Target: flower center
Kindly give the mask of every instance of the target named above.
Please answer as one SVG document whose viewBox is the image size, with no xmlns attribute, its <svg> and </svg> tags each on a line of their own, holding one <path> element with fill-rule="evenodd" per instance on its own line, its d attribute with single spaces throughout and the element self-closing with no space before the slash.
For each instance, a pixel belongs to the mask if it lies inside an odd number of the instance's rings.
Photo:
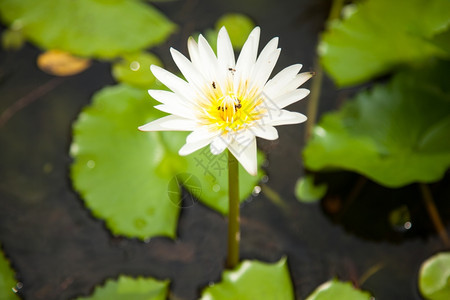
<svg viewBox="0 0 450 300">
<path fill-rule="evenodd" d="M 228 123 L 233 123 L 236 115 L 238 114 L 238 112 L 242 107 L 241 100 L 239 100 L 236 96 L 236 95 L 230 93 L 230 94 L 224 96 L 219 99 L 220 106 L 218 104 L 217 109 L 222 120 Z"/>
</svg>

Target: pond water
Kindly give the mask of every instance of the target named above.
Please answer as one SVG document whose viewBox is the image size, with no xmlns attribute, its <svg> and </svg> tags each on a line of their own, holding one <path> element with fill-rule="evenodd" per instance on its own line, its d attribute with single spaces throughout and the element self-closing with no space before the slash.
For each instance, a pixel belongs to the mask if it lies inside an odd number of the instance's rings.
<svg viewBox="0 0 450 300">
<path fill-rule="evenodd" d="M 71 159 L 68 153 L 72 138 L 71 127 L 82 108 L 90 103 L 92 94 L 106 85 L 114 84 L 109 63 L 97 61 L 86 71 L 78 75 L 61 79 L 50 76 L 37 69 L 35 61 L 40 50 L 28 44 L 18 52 L 0 52 L 0 113 L 19 102 L 30 102 L 0 127 L 0 241 L 23 286 L 19 293 L 24 299 L 68 299 L 89 294 L 97 284 L 121 274 L 150 276 L 161 279 L 171 278 L 171 299 L 184 300 L 198 299 L 201 288 L 220 279 L 225 256 L 227 223 L 224 217 L 199 203 L 181 211 L 177 239 L 154 238 L 147 242 L 111 236 L 102 221 L 93 217 L 72 187 L 69 175 Z M 334 277 L 352 281 L 380 299 L 421 299 L 417 290 L 417 274 L 421 263 L 428 257 L 444 248 L 431 226 L 421 203 L 418 187 L 413 185 L 391 191 L 367 180 L 354 200 L 349 196 L 360 178 L 354 173 L 326 174 L 319 179 L 330 183 L 331 191 L 322 202 L 306 204 L 298 202 L 293 194 L 296 181 L 304 172 L 300 155 L 303 144 L 304 124 L 279 128 L 280 138 L 274 142 L 260 141 L 259 146 L 267 155 L 269 163 L 265 167 L 269 180 L 264 185 L 261 193 L 242 204 L 242 258 L 273 262 L 286 255 L 297 299 L 303 299 L 322 283 Z M 282 53 L 275 72 L 290 64 L 302 62 L 305 70 L 312 70 L 317 40 L 330 6 L 330 1 L 235 1 L 192 1 L 159 2 L 155 5 L 179 26 L 179 30 L 164 44 L 155 50 L 169 70 L 176 71 L 168 50 L 171 45 L 186 54 L 185 42 L 190 34 L 210 28 L 221 15 L 228 12 L 239 12 L 249 15 L 262 29 L 261 45 L 274 36 L 279 36 Z M 337 90 L 327 78 L 323 86 L 320 113 L 336 108 L 353 90 Z M 406 204 L 412 215 L 412 227 L 408 230 L 396 230 L 389 224 L 387 216 L 391 210 Z M 432 186 L 444 219 L 450 219 L 450 206 L 444 202 L 450 198 L 450 179 L 448 175 L 442 182 Z M 306 99 L 292 106 L 292 110 L 306 112 Z M 279 195 L 280 200 L 267 192 L 268 188 Z"/>
</svg>

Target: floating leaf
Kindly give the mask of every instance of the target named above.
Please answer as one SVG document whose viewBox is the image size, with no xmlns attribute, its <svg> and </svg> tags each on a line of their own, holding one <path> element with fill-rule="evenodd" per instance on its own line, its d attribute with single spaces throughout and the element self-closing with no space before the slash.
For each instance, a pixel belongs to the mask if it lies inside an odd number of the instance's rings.
<svg viewBox="0 0 450 300">
<path fill-rule="evenodd" d="M 295 190 L 295 194 L 298 200 L 305 203 L 318 201 L 326 194 L 327 188 L 327 184 L 314 185 L 314 175 L 306 175 L 297 180 Z"/>
<path fill-rule="evenodd" d="M 338 299 L 353 300 L 367 300 L 372 299 L 370 293 L 356 289 L 353 286 L 350 282 L 341 282 L 337 280 L 332 280 L 327 282 L 326 282 L 319 286 L 306 300 L 334 300 Z"/>
<path fill-rule="evenodd" d="M 185 142 L 187 133 L 179 132 L 139 132 L 137 127 L 165 114 L 152 107 L 156 102 L 149 97 L 147 91 L 125 85 L 106 88 L 96 94 L 91 105 L 83 110 L 74 126 L 74 140 L 71 147 L 71 154 L 75 160 L 72 166 L 71 175 L 75 187 L 95 216 L 104 220 L 113 233 L 143 239 L 158 235 L 174 237 L 180 206 L 190 206 L 195 199 L 191 197 L 184 199 L 190 203 L 181 203 L 182 193 L 178 191 L 178 182 L 184 182 L 182 173 L 193 174 L 200 183 L 196 187 L 200 188 L 201 192 L 191 186 L 186 186 L 193 194 L 210 207 L 222 213 L 227 213 L 226 196 L 228 188 L 226 169 L 220 175 L 211 163 L 208 167 L 215 180 L 199 165 L 199 159 L 206 160 L 201 151 L 182 158 L 177 152 Z M 242 201 L 249 196 L 260 177 L 250 175 L 243 171 L 240 176 Z M 157 82 L 150 88 L 161 89 Z"/>
<path fill-rule="evenodd" d="M 217 33 L 222 26 L 226 27 L 228 33 L 234 49 L 238 50 L 242 48 L 250 33 L 256 25 L 248 16 L 241 14 L 234 13 L 230 13 L 223 16 L 216 22 L 216 26 Z"/>
<path fill-rule="evenodd" d="M 15 276 L 14 272 L 11 268 L 8 261 L 0 250 L 0 299 L 5 300 L 16 300 L 21 299 L 13 292 L 16 287 L 17 283 L 13 276 Z"/>
<path fill-rule="evenodd" d="M 112 68 L 112 72 L 115 79 L 118 81 L 132 85 L 138 87 L 145 88 L 149 88 L 156 79 L 152 72 L 150 70 L 150 66 L 153 65 L 162 66 L 162 62 L 160 61 L 158 57 L 150 53 L 142 52 L 143 53 L 129 54 L 125 55 L 120 61 L 115 63 Z"/>
<path fill-rule="evenodd" d="M 71 1 L 49 0 L 40 0 L 38 6 L 34 0 L 1 0 L 0 5 L 0 16 L 6 23 L 14 25 L 19 24 L 24 35 L 39 46 L 48 49 L 59 49 L 77 55 L 104 58 L 111 58 L 127 52 L 135 52 L 141 49 L 159 44 L 166 39 L 176 26 L 150 5 L 138 0 L 116 0 L 112 1 L 98 0 L 83 0 Z"/>
<path fill-rule="evenodd" d="M 450 299 L 450 252 L 437 254 L 426 260 L 422 265 L 419 274 L 419 288 L 421 293 L 426 299 L 435 300 L 446 300 Z"/>
<path fill-rule="evenodd" d="M 76 300 L 131 300 L 129 299 L 138 300 L 166 300 L 168 295 L 169 280 L 161 281 L 151 278 L 145 278 L 141 277 L 135 278 L 121 275 L 117 280 L 108 279 L 103 286 L 97 287 L 92 295 L 88 297 L 81 297 Z"/>
<path fill-rule="evenodd" d="M 304 161 L 307 168 L 315 171 L 331 168 L 341 168 L 358 172 L 388 187 L 399 187 L 414 182 L 433 182 L 439 180 L 450 166 L 450 88 L 448 81 L 449 62 L 439 62 L 437 66 L 398 75 L 387 85 L 376 86 L 372 91 L 362 93 L 342 107 L 340 111 L 326 114 L 314 130 L 313 136 L 304 151 Z"/>
<path fill-rule="evenodd" d="M 170 201 L 167 195 L 168 183 L 178 170 L 183 171 L 183 163 L 164 142 L 165 134 L 158 132 L 147 134 L 138 131 L 137 127 L 147 122 L 149 118 L 156 118 L 161 116 L 158 110 L 148 110 L 150 98 L 145 90 L 138 89 L 123 85 L 103 89 L 94 96 L 92 105 L 84 109 L 74 126 L 74 140 L 71 147 L 71 153 L 75 160 L 71 174 L 75 187 L 81 194 L 86 204 L 92 211 L 94 215 L 105 220 L 108 227 L 116 234 L 145 239 L 155 235 L 163 235 L 174 237 L 177 223 L 179 208 Z M 176 133 L 170 138 L 180 140 L 184 138 Z"/>
<path fill-rule="evenodd" d="M 188 168 L 189 172 L 202 179 L 202 192 L 200 198 L 203 203 L 217 211 L 223 214 L 228 214 L 228 163 L 227 150 L 217 156 L 212 154 L 209 147 L 206 147 L 186 157 L 188 164 Z M 260 167 L 257 176 L 252 176 L 239 164 L 239 188 L 241 202 L 251 195 L 251 193 L 264 174 Z M 261 165 L 265 159 L 264 155 L 258 151 L 258 165 Z M 186 188 L 191 192 L 193 190 Z"/>
<path fill-rule="evenodd" d="M 280 260 L 280 261 L 274 264 L 269 264 L 256 261 L 244 261 L 233 270 L 228 270 L 224 271 L 221 282 L 205 288 L 202 293 L 201 300 L 224 300 L 235 299 L 244 300 L 267 299 L 281 299 L 285 300 L 294 299 L 293 289 L 285 257 Z"/>
<path fill-rule="evenodd" d="M 429 41 L 434 35 L 443 32 L 450 23 L 450 0 L 398 0 L 394 1 L 388 0 L 368 0 L 357 4 L 356 10 L 345 20 L 332 23 L 329 31 L 324 34 L 319 48 L 322 62 L 327 71 L 340 86 L 359 83 L 386 72 L 399 64 L 420 62 L 432 56 L 449 56 L 446 52 Z"/>
<path fill-rule="evenodd" d="M 68 76 L 77 74 L 83 71 L 89 67 L 91 63 L 91 61 L 87 59 L 74 56 L 66 52 L 58 50 L 49 50 L 39 55 L 37 60 L 37 64 L 40 69 L 45 72 L 51 75 L 60 76 Z"/>
</svg>

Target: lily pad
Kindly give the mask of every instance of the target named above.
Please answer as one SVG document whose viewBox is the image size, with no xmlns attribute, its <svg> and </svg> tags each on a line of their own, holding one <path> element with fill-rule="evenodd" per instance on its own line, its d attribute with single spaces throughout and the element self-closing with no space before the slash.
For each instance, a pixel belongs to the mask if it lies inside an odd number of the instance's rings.
<svg viewBox="0 0 450 300">
<path fill-rule="evenodd" d="M 163 15 L 150 5 L 138 0 L 79 0 L 75 1 L 41 0 L 37 6 L 34 0 L 1 0 L 0 5 L 0 16 L 2 20 L 13 27 L 20 27 L 23 33 L 28 39 L 42 48 L 62 50 L 76 55 L 103 58 L 111 58 L 127 52 L 135 52 L 141 49 L 156 45 L 164 41 L 176 26 Z"/>
<path fill-rule="evenodd" d="M 160 61 L 158 57 L 153 54 L 146 52 L 130 54 L 125 54 L 121 60 L 113 64 L 112 69 L 112 73 L 114 77 L 117 81 L 129 84 L 137 87 L 144 88 L 149 88 L 156 79 L 152 72 L 150 70 L 150 66 L 153 65 L 162 66 L 162 62 Z"/>
<path fill-rule="evenodd" d="M 311 202 L 315 202 L 319 200 L 326 194 L 327 190 L 327 184 L 314 185 L 314 175 L 306 175 L 297 180 L 295 190 L 295 194 L 297 198 L 300 202 L 308 203 Z"/>
<path fill-rule="evenodd" d="M 156 118 L 162 115 L 159 111 L 148 109 L 150 98 L 145 90 L 138 89 L 124 85 L 113 86 L 108 87 L 95 94 L 92 105 L 84 109 L 74 126 L 74 138 L 71 148 L 71 154 L 75 160 L 71 170 L 71 176 L 76 190 L 80 192 L 86 204 L 92 211 L 95 216 L 105 220 L 106 224 L 114 234 L 118 234 L 145 239 L 155 235 L 165 235 L 174 238 L 179 210 L 167 197 L 167 186 L 172 177 L 176 174 L 175 170 L 183 170 L 184 163 L 172 154 L 176 151 L 164 142 L 164 137 L 162 133 L 143 134 L 136 129 L 150 118 Z M 175 134 L 172 138 L 183 139 Z"/>
<path fill-rule="evenodd" d="M 415 182 L 433 182 L 439 180 L 450 166 L 450 87 L 447 80 L 450 67 L 450 62 L 439 62 L 434 67 L 398 74 L 388 85 L 378 85 L 371 90 L 361 93 L 352 101 L 348 102 L 339 111 L 326 114 L 315 128 L 312 138 L 303 152 L 305 165 L 309 169 L 315 171 L 340 168 L 358 172 L 387 187 L 398 187 Z"/>
<path fill-rule="evenodd" d="M 141 277 L 135 278 L 121 275 L 117 280 L 107 280 L 103 286 L 97 287 L 92 295 L 88 297 L 81 297 L 76 300 L 127 300 L 131 299 L 136 300 L 163 300 L 167 299 L 169 283 L 169 280 L 161 281 L 151 278 L 145 278 Z"/>
<path fill-rule="evenodd" d="M 367 0 L 357 4 L 356 9 L 346 19 L 332 23 L 329 30 L 323 36 L 319 48 L 321 60 L 326 70 L 333 78 L 338 85 L 343 86 L 360 83 L 382 74 L 399 65 L 422 62 L 433 56 L 448 57 L 448 53 L 429 40 L 435 35 L 445 31 L 450 22 L 450 0 L 431 0 L 427 1 L 419 0 Z"/>
<path fill-rule="evenodd" d="M 200 199 L 207 206 L 225 215 L 228 213 L 228 163 L 227 150 L 218 156 L 211 154 L 209 146 L 202 149 L 186 157 L 188 164 L 188 171 L 201 179 L 202 185 L 202 191 Z M 255 187 L 261 179 L 264 174 L 260 167 L 257 176 L 252 176 L 239 164 L 239 190 L 241 202 L 248 198 Z M 262 152 L 258 151 L 258 163 L 259 167 L 265 161 L 265 157 Z M 194 192 L 188 187 L 187 190 Z"/>
<path fill-rule="evenodd" d="M 235 299 L 244 300 L 267 299 L 281 299 L 285 300 L 294 299 L 293 288 L 285 258 L 274 264 L 269 264 L 256 261 L 244 261 L 233 270 L 228 270 L 224 271 L 221 282 L 208 287 L 203 290 L 200 300 L 224 300 Z"/>
<path fill-rule="evenodd" d="M 178 180 L 180 174 L 187 173 L 194 174 L 199 181 L 200 194 L 189 186 L 185 187 L 210 207 L 224 214 L 228 212 L 226 196 L 228 190 L 226 169 L 221 173 L 217 173 L 213 164 L 207 166 L 213 177 L 198 164 L 198 160 L 206 160 L 200 152 L 184 157 L 178 155 L 178 151 L 185 142 L 187 132 L 140 132 L 136 128 L 165 114 L 152 107 L 157 104 L 144 90 L 123 84 L 103 89 L 94 96 L 92 105 L 85 108 L 74 125 L 74 138 L 71 148 L 71 154 L 75 160 L 71 169 L 71 177 L 75 188 L 81 195 L 87 206 L 96 217 L 105 220 L 107 226 L 114 234 L 147 239 L 160 234 L 174 238 L 180 207 L 186 206 L 181 203 L 182 193 L 174 189 L 173 182 Z M 240 178 L 242 201 L 250 195 L 261 176 L 252 176 L 243 171 Z M 155 82 L 151 88 L 162 89 L 159 83 Z"/>
<path fill-rule="evenodd" d="M 372 299 L 370 293 L 356 289 L 350 282 L 343 282 L 336 280 L 331 280 L 319 286 L 306 300 L 333 300 L 337 299 L 354 300 L 367 300 Z"/>
<path fill-rule="evenodd" d="M 13 276 L 15 276 L 14 272 L 11 268 L 8 261 L 0 250 L 0 299 L 7 300 L 16 300 L 21 299 L 13 292 L 16 287 L 17 283 Z"/>
<path fill-rule="evenodd" d="M 437 254 L 426 260 L 422 265 L 419 274 L 419 288 L 421 293 L 426 299 L 435 300 L 446 300 L 450 299 L 450 252 Z"/>
</svg>

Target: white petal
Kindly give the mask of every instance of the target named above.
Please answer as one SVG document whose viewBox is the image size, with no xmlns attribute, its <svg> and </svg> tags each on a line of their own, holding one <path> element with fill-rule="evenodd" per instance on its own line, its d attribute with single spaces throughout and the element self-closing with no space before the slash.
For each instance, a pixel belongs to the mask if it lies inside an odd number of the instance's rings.
<svg viewBox="0 0 450 300">
<path fill-rule="evenodd" d="M 254 67 L 252 76 L 253 86 L 257 86 L 261 92 L 264 86 L 269 78 L 278 59 L 280 54 L 281 49 L 276 49 L 269 54 L 269 55 L 259 58 Z"/>
<path fill-rule="evenodd" d="M 206 81 L 203 76 L 189 60 L 183 55 L 180 52 L 173 48 L 170 49 L 174 61 L 182 73 L 183 75 L 187 80 L 189 82 L 201 89 L 204 84 Z"/>
<path fill-rule="evenodd" d="M 264 94 L 268 96 L 269 97 L 274 98 L 279 95 L 280 90 L 286 83 L 290 82 L 295 78 L 302 67 L 302 65 L 300 64 L 297 64 L 287 67 L 274 76 L 271 80 L 268 81 L 264 88 Z"/>
<path fill-rule="evenodd" d="M 309 95 L 310 91 L 308 89 L 300 88 L 302 89 L 297 89 L 290 92 L 286 93 L 279 97 L 272 100 L 268 99 L 270 103 L 270 105 L 274 105 L 276 108 L 281 109 L 304 98 L 308 95 Z"/>
<path fill-rule="evenodd" d="M 190 109 L 191 106 L 189 104 L 186 99 L 182 98 L 181 96 L 169 91 L 161 90 L 148 90 L 149 95 L 153 98 L 161 103 L 168 105 L 178 106 L 182 106 L 183 108 Z"/>
<path fill-rule="evenodd" d="M 218 66 L 218 64 L 217 59 L 214 53 L 214 52 L 206 40 L 202 35 L 200 35 L 198 45 L 200 57 L 202 63 L 201 67 L 201 71 L 205 78 L 211 81 L 215 80 L 217 76 L 216 77 Z"/>
<path fill-rule="evenodd" d="M 266 125 L 270 125 L 274 126 L 301 123 L 307 120 L 306 116 L 300 113 L 287 111 L 288 110 L 281 110 L 278 112 L 274 112 L 270 114 L 270 115 L 263 118 L 260 122 L 261 124 Z"/>
<path fill-rule="evenodd" d="M 197 119 L 195 113 L 191 110 L 185 108 L 185 107 L 173 105 L 169 105 L 161 104 L 162 105 L 157 105 L 153 107 L 161 111 L 184 118 L 188 119 L 195 120 Z"/>
<path fill-rule="evenodd" d="M 217 45 L 217 55 L 219 63 L 219 65 L 227 70 L 229 69 L 227 68 L 234 68 L 235 66 L 235 60 L 234 53 L 230 39 L 225 27 L 222 27 L 219 32 L 218 34 Z"/>
<path fill-rule="evenodd" d="M 217 137 L 220 133 L 221 132 L 214 131 L 205 126 L 204 126 L 197 128 L 197 129 L 187 136 L 186 141 L 188 143 L 195 143 L 201 140 L 213 138 Z"/>
<path fill-rule="evenodd" d="M 212 140 L 214 138 L 208 138 L 210 139 L 206 139 L 200 140 L 194 143 L 187 143 L 178 151 L 179 155 L 184 156 L 188 155 L 204 147 L 209 144 Z"/>
<path fill-rule="evenodd" d="M 141 126 L 137 128 L 142 131 L 191 131 L 196 129 L 197 127 L 196 123 L 192 120 L 181 118 L 177 116 L 169 115 L 156 120 Z"/>
<path fill-rule="evenodd" d="M 256 60 L 259 42 L 260 36 L 260 29 L 259 27 L 255 27 L 250 34 L 243 46 L 240 54 L 237 61 L 236 65 L 236 69 L 238 72 L 240 68 L 241 69 L 243 65 L 251 64 L 252 65 L 254 64 Z"/>
<path fill-rule="evenodd" d="M 236 70 L 234 78 L 234 83 L 235 93 L 239 94 L 238 89 L 244 87 L 239 85 L 239 83 L 244 83 L 251 76 L 251 72 L 256 61 L 257 54 L 259 41 L 260 31 L 259 27 L 256 27 L 250 34 L 246 42 L 245 42 L 236 64 Z M 240 92 L 243 93 L 243 91 Z"/>
<path fill-rule="evenodd" d="M 229 144 L 229 142 L 225 136 L 222 135 L 217 137 L 211 142 L 210 148 L 211 152 L 215 155 L 217 155 L 221 153 L 226 149 Z"/>
<path fill-rule="evenodd" d="M 250 140 L 243 143 L 243 141 L 238 141 L 234 140 L 228 147 L 230 151 L 236 158 L 248 173 L 254 176 L 258 175 L 257 174 L 257 159 L 256 138 L 249 135 Z"/>
<path fill-rule="evenodd" d="M 276 140 L 278 137 L 278 133 L 276 129 L 272 126 L 255 126 L 248 130 L 251 130 L 255 136 L 269 140 Z"/>
<path fill-rule="evenodd" d="M 194 39 L 193 37 L 189 37 L 188 42 L 188 50 L 190 58 L 192 62 L 197 68 L 202 65 L 198 48 L 198 44 L 197 43 Z"/>
<path fill-rule="evenodd" d="M 178 95 L 184 96 L 184 98 L 190 101 L 189 99 L 195 99 L 191 88 L 189 84 L 185 81 L 175 75 L 160 67 L 155 65 L 151 65 L 151 70 L 155 77 L 170 89 Z"/>
</svg>

